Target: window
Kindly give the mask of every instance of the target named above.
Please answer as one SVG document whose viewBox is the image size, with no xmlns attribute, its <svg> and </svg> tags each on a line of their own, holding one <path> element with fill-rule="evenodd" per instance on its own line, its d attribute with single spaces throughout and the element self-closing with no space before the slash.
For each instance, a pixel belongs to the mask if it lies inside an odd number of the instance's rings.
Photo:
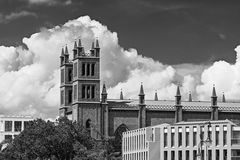
<svg viewBox="0 0 240 160">
<path fill-rule="evenodd" d="M 61 69 L 61 83 L 64 83 L 64 69 Z"/>
<path fill-rule="evenodd" d="M 71 104 L 72 102 L 72 90 L 69 90 L 68 93 L 68 103 Z"/>
<path fill-rule="evenodd" d="M 73 100 L 75 101 L 77 98 L 77 85 L 74 85 L 73 88 L 73 93 L 74 91 L 73 96 Z"/>
<path fill-rule="evenodd" d="M 29 125 L 29 121 L 24 121 L 24 129 L 26 129 Z"/>
<path fill-rule="evenodd" d="M 72 68 L 68 69 L 68 81 L 71 82 L 72 80 L 72 69 L 70 69 Z"/>
<path fill-rule="evenodd" d="M 168 139 L 167 134 L 167 129 L 164 129 L 164 147 L 167 147 L 167 137 Z M 165 131 L 166 131 L 166 132 L 165 133 Z"/>
<path fill-rule="evenodd" d="M 201 152 L 202 153 L 201 156 L 201 160 L 204 160 L 205 156 L 205 153 L 203 149 Z M 218 158 L 218 160 L 219 160 L 219 159 Z"/>
<path fill-rule="evenodd" d="M 197 151 L 195 150 L 193 150 L 193 160 L 197 160 Z"/>
<path fill-rule="evenodd" d="M 94 85 L 90 88 L 92 89 L 91 94 L 91 98 L 94 99 L 95 97 L 95 86 Z"/>
<path fill-rule="evenodd" d="M 91 75 L 90 74 L 90 64 L 87 64 L 87 76 Z"/>
<path fill-rule="evenodd" d="M 227 145 L 227 126 L 222 127 L 224 128 L 223 135 L 223 145 Z"/>
<path fill-rule="evenodd" d="M 61 104 L 64 104 L 64 91 L 62 89 L 61 94 Z"/>
<path fill-rule="evenodd" d="M 178 145 L 179 147 L 182 146 L 182 128 L 179 128 L 178 133 Z"/>
<path fill-rule="evenodd" d="M 82 98 L 85 98 L 85 87 L 86 89 L 85 85 L 82 85 Z"/>
<path fill-rule="evenodd" d="M 73 66 L 73 77 L 77 77 L 77 63 L 74 63 Z"/>
<path fill-rule="evenodd" d="M 212 150 L 208 150 L 208 160 L 212 160 Z"/>
<path fill-rule="evenodd" d="M 168 160 L 168 152 L 166 151 L 164 151 L 164 160 Z"/>
<path fill-rule="evenodd" d="M 189 151 L 187 149 L 186 154 L 186 160 L 189 160 Z"/>
<path fill-rule="evenodd" d="M 186 146 L 189 146 L 189 130 L 187 131 L 186 129 Z"/>
<path fill-rule="evenodd" d="M 4 138 L 6 140 L 12 140 L 12 135 L 5 135 Z"/>
<path fill-rule="evenodd" d="M 94 76 L 95 72 L 95 64 L 91 64 L 91 76 Z"/>
<path fill-rule="evenodd" d="M 12 130 L 12 121 L 5 121 L 5 132 L 11 132 Z"/>
<path fill-rule="evenodd" d="M 174 147 L 175 143 L 175 138 L 174 140 L 175 136 L 175 131 L 173 127 L 171 130 L 172 134 L 171 132 L 171 147 Z"/>
<path fill-rule="evenodd" d="M 171 151 L 171 160 L 175 160 L 175 152 L 173 151 Z"/>
<path fill-rule="evenodd" d="M 90 86 L 87 86 L 87 97 L 89 100 L 90 96 Z"/>
<path fill-rule="evenodd" d="M 227 150 L 225 148 L 223 151 L 223 160 L 227 160 Z"/>
<path fill-rule="evenodd" d="M 216 160 L 219 160 L 219 150 L 216 150 Z"/>
<path fill-rule="evenodd" d="M 219 126 L 217 126 L 216 129 L 216 136 L 215 134 L 216 140 L 215 138 L 216 141 L 215 142 L 216 144 L 214 145 L 219 145 Z"/>
<path fill-rule="evenodd" d="M 86 75 L 85 74 L 85 63 L 83 63 L 82 66 L 82 76 Z"/>
<path fill-rule="evenodd" d="M 196 146 L 197 144 L 197 132 L 194 131 L 193 134 L 193 146 Z"/>
<path fill-rule="evenodd" d="M 182 151 L 178 151 L 178 160 L 182 160 Z"/>
<path fill-rule="evenodd" d="M 21 121 L 14 121 L 14 131 L 16 132 L 20 132 L 21 131 L 22 123 Z"/>
</svg>

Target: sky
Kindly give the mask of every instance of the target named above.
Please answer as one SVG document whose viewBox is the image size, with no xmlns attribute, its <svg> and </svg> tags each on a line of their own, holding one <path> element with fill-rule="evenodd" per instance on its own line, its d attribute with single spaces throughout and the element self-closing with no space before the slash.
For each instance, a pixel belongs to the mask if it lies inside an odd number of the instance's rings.
<svg viewBox="0 0 240 160">
<path fill-rule="evenodd" d="M 240 46 L 239 18 L 240 12 L 240 2 L 236 0 L 214 0 L 210 1 L 204 0 L 200 1 L 194 0 L 171 1 L 161 0 L 103 0 L 99 1 L 93 0 L 0 0 L 0 112 L 4 114 L 12 114 L 31 115 L 44 118 L 52 118 L 58 116 L 59 100 L 59 57 L 61 48 L 67 44 L 71 51 L 75 39 L 81 38 L 87 51 L 96 37 L 100 40 L 101 52 L 101 80 L 106 82 L 109 98 L 119 98 L 119 94 L 122 87 L 125 98 L 137 98 L 141 82 L 143 82 L 147 99 L 153 99 L 154 93 L 158 92 L 159 99 L 174 99 L 177 85 L 181 84 L 181 91 L 184 101 L 191 90 L 194 100 L 209 100 L 213 84 L 215 84 L 220 101 L 223 91 L 227 100 L 239 100 L 240 94 Z"/>
</svg>

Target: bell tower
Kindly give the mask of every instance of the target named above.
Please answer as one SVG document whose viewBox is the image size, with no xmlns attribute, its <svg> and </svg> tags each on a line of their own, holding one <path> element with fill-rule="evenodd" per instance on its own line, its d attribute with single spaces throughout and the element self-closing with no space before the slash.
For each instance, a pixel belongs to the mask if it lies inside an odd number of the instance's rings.
<svg viewBox="0 0 240 160">
<path fill-rule="evenodd" d="M 75 41 L 73 52 L 73 81 L 72 86 L 73 90 L 72 113 L 72 120 L 80 123 L 84 126 L 89 129 L 89 131 L 94 138 L 98 138 L 99 135 L 96 135 L 96 132 L 93 132 L 93 130 L 98 131 L 102 130 L 100 122 L 101 122 L 101 116 L 100 95 L 100 59 L 99 55 L 100 53 L 100 49 L 98 40 L 96 40 L 96 46 L 94 42 L 93 42 L 91 47 L 90 52 L 86 53 L 79 38 L 78 46 Z"/>
</svg>

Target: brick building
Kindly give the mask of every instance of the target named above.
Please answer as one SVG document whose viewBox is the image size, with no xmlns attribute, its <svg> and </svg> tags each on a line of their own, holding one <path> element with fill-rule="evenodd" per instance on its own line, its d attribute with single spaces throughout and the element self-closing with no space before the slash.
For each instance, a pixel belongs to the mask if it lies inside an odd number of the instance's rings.
<svg viewBox="0 0 240 160">
<path fill-rule="evenodd" d="M 107 90 L 104 83 L 100 92 L 100 48 L 98 40 L 96 40 L 96 44 L 93 42 L 90 52 L 85 52 L 80 39 L 77 45 L 76 41 L 73 50 L 73 59 L 69 60 L 69 55 L 68 48 L 63 49 L 60 58 L 61 80 L 60 93 L 61 105 L 59 111 L 60 116 L 66 116 L 73 120 L 78 122 L 85 126 L 90 130 L 94 130 L 97 132 L 91 132 L 92 136 L 96 138 L 100 138 L 100 135 L 121 140 L 122 131 L 131 130 L 165 123 L 172 124 L 183 121 L 219 120 L 223 120 L 227 119 L 232 120 L 240 120 L 240 103 L 226 102 L 225 97 L 220 102 L 217 98 L 214 86 L 213 89 L 211 99 L 209 102 L 192 101 L 190 94 L 189 97 L 189 101 L 182 101 L 179 86 L 177 89 L 175 100 L 169 101 L 158 100 L 157 94 L 154 100 L 146 100 L 142 83 L 140 87 L 139 100 L 125 100 L 121 92 L 119 100 L 111 100 L 107 98 Z"/>
</svg>

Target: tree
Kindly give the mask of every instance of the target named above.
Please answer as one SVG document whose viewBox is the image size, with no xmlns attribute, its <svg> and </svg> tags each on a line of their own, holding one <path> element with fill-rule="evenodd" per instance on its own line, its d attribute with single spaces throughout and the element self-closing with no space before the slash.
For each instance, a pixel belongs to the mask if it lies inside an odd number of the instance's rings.
<svg viewBox="0 0 240 160">
<path fill-rule="evenodd" d="M 104 159 L 109 151 L 110 146 L 105 140 L 97 141 L 91 137 L 86 129 L 82 126 L 75 122 L 74 123 L 66 118 L 60 118 L 56 124 L 52 122 L 48 121 L 47 122 L 41 119 L 37 119 L 30 122 L 26 129 L 23 131 L 1 152 L 0 157 L 1 159 L 12 160 L 56 160 L 76 160 L 80 159 L 87 160 L 91 160 Z"/>
</svg>

